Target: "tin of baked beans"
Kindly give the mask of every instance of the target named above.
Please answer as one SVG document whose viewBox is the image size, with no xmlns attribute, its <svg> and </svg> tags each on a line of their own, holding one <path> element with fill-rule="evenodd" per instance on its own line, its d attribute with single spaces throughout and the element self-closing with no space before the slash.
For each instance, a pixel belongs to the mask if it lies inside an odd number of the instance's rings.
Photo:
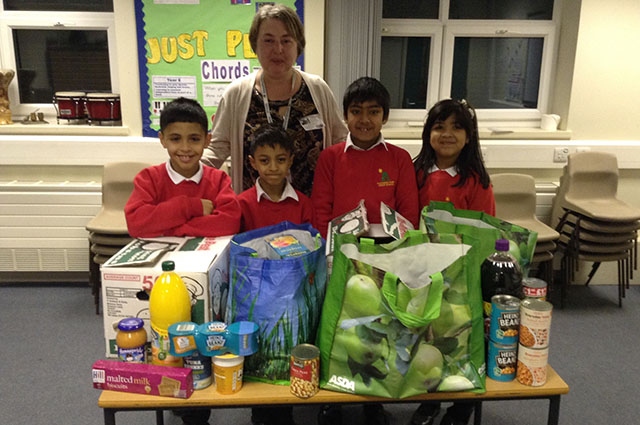
<svg viewBox="0 0 640 425">
<path fill-rule="evenodd" d="M 290 389 L 291 393 L 300 398 L 307 398 L 311 397 L 317 393 L 319 388 L 319 358 L 320 352 L 317 346 L 309 344 L 300 344 L 292 349 L 290 361 Z"/>
<path fill-rule="evenodd" d="M 547 282 L 541 279 L 532 277 L 528 277 L 522 279 L 522 286 L 523 298 L 534 298 L 544 300 L 546 300 L 547 292 Z"/>
<path fill-rule="evenodd" d="M 545 384 L 547 379 L 548 357 L 548 348 L 544 349 L 531 349 L 520 344 L 518 347 L 518 353 L 517 370 L 516 375 L 518 382 L 524 385 L 533 386 L 540 386 Z"/>
<path fill-rule="evenodd" d="M 489 340 L 488 345 L 487 372 L 488 377 L 497 381 L 501 381 L 506 382 L 514 380 L 516 376 L 517 354 L 517 344 L 502 344 Z"/>
<path fill-rule="evenodd" d="M 523 347 L 538 349 L 547 348 L 549 344 L 550 330 L 553 305 L 543 300 L 532 298 L 527 298 L 521 302 L 520 315 L 519 342 Z"/>
<path fill-rule="evenodd" d="M 518 343 L 518 336 L 520 321 L 520 299 L 514 296 L 503 294 L 495 295 L 491 298 L 492 304 L 489 331 L 489 339 L 499 344 L 508 344 L 512 345 Z"/>
</svg>

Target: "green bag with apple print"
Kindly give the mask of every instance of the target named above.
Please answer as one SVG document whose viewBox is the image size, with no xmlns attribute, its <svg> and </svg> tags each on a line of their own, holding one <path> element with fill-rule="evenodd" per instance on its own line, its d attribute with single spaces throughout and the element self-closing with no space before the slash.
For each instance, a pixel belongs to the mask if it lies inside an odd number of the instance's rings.
<svg viewBox="0 0 640 425">
<path fill-rule="evenodd" d="M 479 272 L 468 268 L 471 245 L 463 243 L 457 235 L 429 235 L 419 231 L 409 231 L 402 239 L 386 244 L 377 244 L 369 239 L 358 239 L 350 234 L 337 237 L 333 268 L 324 301 L 318 337 L 321 359 L 320 387 L 327 389 L 357 394 L 399 398 L 436 391 L 468 390 L 480 392 L 485 391 L 484 352 L 481 294 L 479 284 L 469 284 L 479 279 Z"/>
<path fill-rule="evenodd" d="M 456 209 L 451 203 L 447 202 L 432 201 L 429 205 L 423 208 L 421 215 L 420 229 L 431 234 L 448 233 L 462 234 L 463 242 L 467 238 L 474 238 L 474 249 L 479 252 L 473 256 L 481 262 L 495 251 L 495 241 L 500 238 L 509 240 L 510 247 L 509 251 L 518 261 L 524 276 L 527 276 L 535 250 L 537 239 L 537 232 L 522 227 L 505 221 L 485 213 L 477 211 Z"/>
</svg>

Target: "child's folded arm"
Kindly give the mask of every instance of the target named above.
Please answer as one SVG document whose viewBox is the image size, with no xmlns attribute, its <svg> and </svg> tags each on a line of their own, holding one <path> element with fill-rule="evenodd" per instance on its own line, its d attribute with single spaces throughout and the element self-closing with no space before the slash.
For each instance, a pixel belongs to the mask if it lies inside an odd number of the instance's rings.
<svg viewBox="0 0 640 425">
<path fill-rule="evenodd" d="M 170 230 L 184 224 L 196 215 L 202 215 L 202 204 L 200 199 L 186 196 L 177 196 L 156 204 L 142 200 L 128 203 L 125 212 L 129 234 L 133 237 L 150 237 L 174 235 Z"/>
</svg>

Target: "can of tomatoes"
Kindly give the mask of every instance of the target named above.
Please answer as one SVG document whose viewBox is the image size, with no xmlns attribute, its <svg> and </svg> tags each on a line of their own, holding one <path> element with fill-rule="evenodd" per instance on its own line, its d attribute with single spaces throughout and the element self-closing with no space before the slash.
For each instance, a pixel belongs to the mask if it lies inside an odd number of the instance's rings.
<svg viewBox="0 0 640 425">
<path fill-rule="evenodd" d="M 532 277 L 527 277 L 522 279 L 522 295 L 523 299 L 530 298 L 534 298 L 544 300 L 546 300 L 547 294 L 547 282 L 541 279 Z"/>
</svg>

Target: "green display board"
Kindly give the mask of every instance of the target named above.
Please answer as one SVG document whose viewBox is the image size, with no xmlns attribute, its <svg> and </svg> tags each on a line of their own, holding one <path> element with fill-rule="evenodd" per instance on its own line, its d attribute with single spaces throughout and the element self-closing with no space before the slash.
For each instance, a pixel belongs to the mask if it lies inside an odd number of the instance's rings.
<svg viewBox="0 0 640 425">
<path fill-rule="evenodd" d="M 224 91 L 229 83 L 254 71 L 259 65 L 256 55 L 252 50 L 248 39 L 251 22 L 258 8 L 271 2 L 256 2 L 245 0 L 135 0 L 143 131 L 144 136 L 155 137 L 159 129 L 159 115 L 164 105 L 173 99 L 181 96 L 198 100 L 209 114 L 213 116 Z M 303 0 L 284 0 L 279 2 L 293 8 L 303 20 Z M 302 69 L 303 56 L 298 59 L 298 64 Z"/>
</svg>

